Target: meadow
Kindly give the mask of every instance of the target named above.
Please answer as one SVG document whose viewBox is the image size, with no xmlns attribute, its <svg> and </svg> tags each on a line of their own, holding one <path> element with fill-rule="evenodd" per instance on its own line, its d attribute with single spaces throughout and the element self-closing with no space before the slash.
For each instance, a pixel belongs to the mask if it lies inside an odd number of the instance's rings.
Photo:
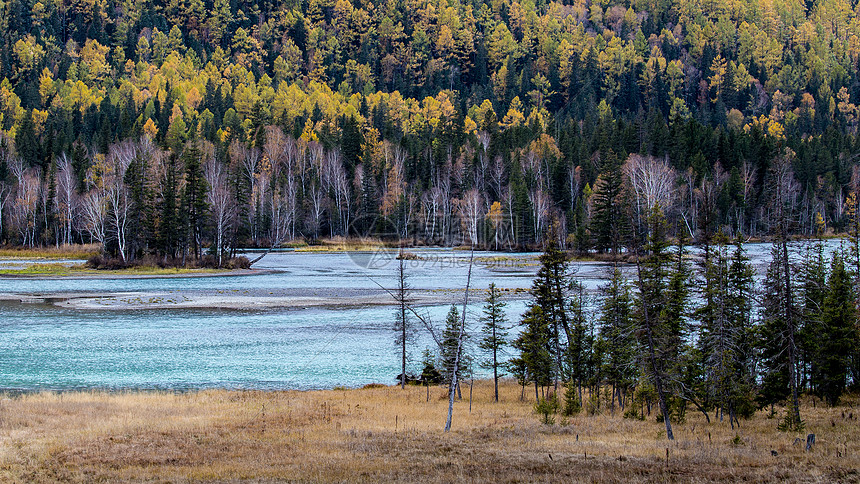
<svg viewBox="0 0 860 484">
<path fill-rule="evenodd" d="M 802 410 L 807 429 L 802 435 L 776 431 L 778 420 L 761 411 L 732 431 L 727 421 L 706 423 L 703 415 L 689 410 L 685 422 L 675 425 L 675 442 L 666 441 L 663 425 L 652 416 L 643 421 L 624 419 L 618 409 L 564 419 L 558 416 L 554 425 L 542 425 L 530 400 L 520 401 L 521 388 L 509 380 L 501 385 L 501 402 L 493 403 L 491 381 L 475 382 L 470 411 L 469 386 L 464 387 L 463 400 L 456 403 L 452 431 L 443 433 L 447 401 L 445 388 L 371 386 L 360 389 L 267 392 L 217 390 L 181 393 L 137 392 L 99 392 L 37 393 L 7 396 L 0 401 L 0 481 L 7 482 L 423 482 L 787 482 L 860 482 L 860 411 L 856 397 L 833 409 L 805 398 Z M 817 434 L 813 450 L 805 451 L 806 432 Z"/>
</svg>

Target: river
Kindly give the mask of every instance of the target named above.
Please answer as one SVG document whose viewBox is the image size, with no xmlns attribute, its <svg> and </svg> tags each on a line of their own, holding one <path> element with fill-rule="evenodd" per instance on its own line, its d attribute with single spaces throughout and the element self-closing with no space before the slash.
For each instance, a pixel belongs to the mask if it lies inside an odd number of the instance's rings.
<svg viewBox="0 0 860 484">
<path fill-rule="evenodd" d="M 339 386 L 356 387 L 375 382 L 394 384 L 401 367 L 392 329 L 395 313 L 392 297 L 384 290 L 397 286 L 397 263 L 391 252 L 313 252 L 285 251 L 268 254 L 256 267 L 263 274 L 192 277 L 0 278 L 0 294 L 7 300 L 0 302 L 0 388 L 10 391 L 90 389 L 147 389 L 180 390 L 212 388 L 249 389 L 315 389 Z M 469 252 L 440 249 L 414 249 L 406 267 L 408 282 L 421 314 L 426 316 L 440 332 L 451 303 L 461 305 L 469 264 Z M 527 293 L 537 269 L 537 254 L 477 252 L 472 266 L 471 299 L 468 316 L 472 330 L 477 331 L 484 292 L 491 282 L 505 290 L 508 319 L 516 322 L 525 309 Z M 610 269 L 606 263 L 576 262 L 571 265 L 576 277 L 592 295 L 606 279 Z M 427 330 L 413 317 L 414 339 L 410 344 L 410 371 L 419 372 L 422 350 L 435 346 Z M 747 248 L 760 276 L 769 258 L 769 244 L 752 244 Z M 829 250 L 838 246 L 838 242 L 828 242 Z"/>
</svg>

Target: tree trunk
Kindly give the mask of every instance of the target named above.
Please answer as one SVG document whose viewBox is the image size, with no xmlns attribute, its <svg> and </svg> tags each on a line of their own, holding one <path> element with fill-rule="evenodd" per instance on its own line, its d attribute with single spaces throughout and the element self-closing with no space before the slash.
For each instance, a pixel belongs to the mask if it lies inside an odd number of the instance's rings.
<svg viewBox="0 0 860 484">
<path fill-rule="evenodd" d="M 472 264 L 474 257 L 474 249 L 472 249 L 469 262 L 463 307 L 462 318 L 458 333 L 456 350 L 453 369 L 449 386 L 449 403 L 446 423 L 444 431 L 446 432 L 450 431 L 452 421 L 455 392 L 455 387 L 457 387 L 459 364 L 460 360 L 460 354 L 462 350 L 462 341 L 465 328 L 466 312 L 468 303 L 468 299 L 471 280 Z"/>
</svg>

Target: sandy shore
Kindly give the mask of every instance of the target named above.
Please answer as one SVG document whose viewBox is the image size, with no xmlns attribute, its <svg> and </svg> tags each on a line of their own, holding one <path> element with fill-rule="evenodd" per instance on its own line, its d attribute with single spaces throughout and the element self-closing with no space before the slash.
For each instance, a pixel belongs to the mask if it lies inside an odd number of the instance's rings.
<svg viewBox="0 0 860 484">
<path fill-rule="evenodd" d="M 206 309 L 246 310 L 325 308 L 347 308 L 397 304 L 393 296 L 382 290 L 362 289 L 310 289 L 306 290 L 258 290 L 123 292 L 79 292 L 57 293 L 10 293 L 0 294 L 0 301 L 16 302 L 28 304 L 51 304 L 59 307 L 82 310 Z M 462 298 L 462 290 L 413 290 L 410 296 L 412 305 L 421 306 L 446 304 L 458 301 Z M 512 292 L 504 297 L 508 300 L 527 298 L 527 292 Z"/>
</svg>

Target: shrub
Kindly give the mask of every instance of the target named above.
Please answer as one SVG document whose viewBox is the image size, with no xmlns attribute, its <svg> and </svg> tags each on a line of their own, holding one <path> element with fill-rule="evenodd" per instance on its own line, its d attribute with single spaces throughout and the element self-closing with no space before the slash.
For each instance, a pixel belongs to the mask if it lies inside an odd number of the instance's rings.
<svg viewBox="0 0 860 484">
<path fill-rule="evenodd" d="M 554 414 L 558 412 L 559 404 L 558 399 L 554 393 L 550 393 L 547 397 L 541 397 L 535 404 L 535 412 L 539 414 L 543 423 L 547 425 L 551 425 L 555 423 Z"/>
<path fill-rule="evenodd" d="M 573 381 L 567 382 L 564 398 L 564 406 L 562 410 L 562 416 L 568 417 L 576 415 L 581 411 L 582 407 L 578 392 L 576 386 Z"/>
</svg>

